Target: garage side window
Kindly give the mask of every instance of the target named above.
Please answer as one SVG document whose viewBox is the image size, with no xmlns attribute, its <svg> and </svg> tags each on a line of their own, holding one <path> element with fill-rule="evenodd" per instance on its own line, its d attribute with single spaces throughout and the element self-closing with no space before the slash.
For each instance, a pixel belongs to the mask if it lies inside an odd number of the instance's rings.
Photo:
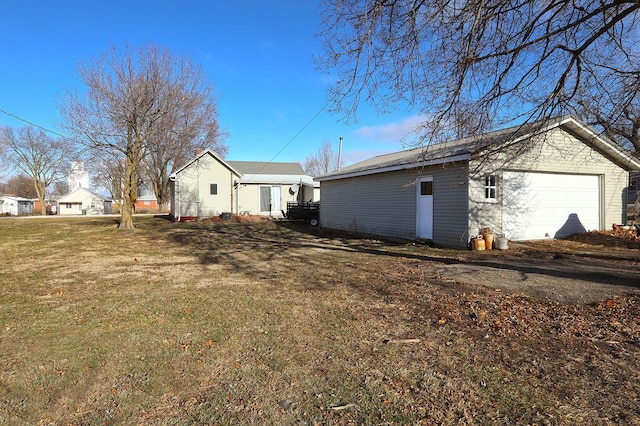
<svg viewBox="0 0 640 426">
<path fill-rule="evenodd" d="M 216 195 L 218 194 L 218 190 L 217 185 L 216 183 L 211 183 L 210 186 L 210 195 Z"/>
<path fill-rule="evenodd" d="M 490 202 L 497 202 L 497 175 L 485 175 L 485 201 Z"/>
</svg>

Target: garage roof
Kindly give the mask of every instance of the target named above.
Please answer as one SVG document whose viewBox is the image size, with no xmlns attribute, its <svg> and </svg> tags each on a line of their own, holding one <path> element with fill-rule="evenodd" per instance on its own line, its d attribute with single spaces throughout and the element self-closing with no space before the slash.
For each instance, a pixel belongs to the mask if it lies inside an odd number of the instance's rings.
<svg viewBox="0 0 640 426">
<path fill-rule="evenodd" d="M 518 126 L 456 140 L 433 144 L 408 150 L 381 155 L 362 161 L 316 178 L 319 182 L 358 176 L 427 166 L 468 160 L 473 156 L 489 150 L 496 150 L 507 144 L 513 144 L 532 136 L 543 133 L 556 127 L 561 127 L 577 135 L 583 141 L 599 151 L 627 170 L 640 170 L 640 161 L 622 149 L 617 145 L 572 116 L 565 116 L 558 119 L 537 122 Z"/>
</svg>

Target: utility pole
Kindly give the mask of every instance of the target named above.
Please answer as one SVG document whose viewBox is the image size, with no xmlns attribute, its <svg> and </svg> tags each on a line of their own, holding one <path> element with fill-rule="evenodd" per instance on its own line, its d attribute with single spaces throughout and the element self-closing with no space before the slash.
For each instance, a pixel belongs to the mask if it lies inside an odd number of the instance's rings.
<svg viewBox="0 0 640 426">
<path fill-rule="evenodd" d="M 340 170 L 341 168 L 341 159 L 342 151 L 343 137 L 340 137 L 339 140 L 339 144 L 338 161 L 337 170 Z"/>
</svg>

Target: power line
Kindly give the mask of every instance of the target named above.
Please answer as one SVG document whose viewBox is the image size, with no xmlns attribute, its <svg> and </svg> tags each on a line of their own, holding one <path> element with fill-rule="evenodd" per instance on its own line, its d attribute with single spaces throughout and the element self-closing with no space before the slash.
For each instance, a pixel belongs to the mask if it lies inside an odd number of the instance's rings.
<svg viewBox="0 0 640 426">
<path fill-rule="evenodd" d="M 323 105 L 303 127 L 263 166 L 263 170 L 266 166 L 266 165 L 271 163 L 303 132 L 326 108 L 331 102 L 331 99 Z M 0 108 L 0 112 L 18 120 L 45 131 L 66 139 L 72 139 L 67 136 L 32 122 L 28 120 L 4 110 Z"/>
<path fill-rule="evenodd" d="M 320 108 L 320 109 L 294 136 L 277 152 L 271 160 L 267 162 L 267 164 L 273 162 L 274 159 L 279 155 L 298 137 L 324 110 L 331 102 L 331 99 Z"/>
<path fill-rule="evenodd" d="M 32 126 L 36 127 L 42 130 L 53 134 L 66 139 L 69 139 L 69 137 L 61 134 L 57 132 L 37 124 L 4 110 L 0 109 L 0 113 L 3 113 L 11 117 L 28 124 Z"/>
<path fill-rule="evenodd" d="M 264 169 L 270 164 L 273 163 L 276 158 L 297 138 L 326 108 L 331 102 L 331 99 L 323 105 L 305 125 L 284 145 L 269 161 L 265 162 L 257 173 L 248 174 L 249 176 L 253 176 L 261 174 Z"/>
</svg>

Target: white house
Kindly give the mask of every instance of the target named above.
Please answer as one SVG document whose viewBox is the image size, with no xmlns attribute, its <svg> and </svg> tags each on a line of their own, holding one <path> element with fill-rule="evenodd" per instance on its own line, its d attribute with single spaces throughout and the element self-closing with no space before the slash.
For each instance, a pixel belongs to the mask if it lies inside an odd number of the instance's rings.
<svg viewBox="0 0 640 426">
<path fill-rule="evenodd" d="M 261 215 L 282 217 L 282 211 L 286 210 L 287 202 L 317 201 L 319 197 L 319 185 L 311 176 L 305 175 L 301 166 L 297 163 L 237 161 L 225 161 L 208 148 L 171 175 L 171 216 L 177 221 L 218 216 L 225 213 Z"/>
<path fill-rule="evenodd" d="M 81 187 L 60 198 L 57 205 L 57 211 L 59 215 L 93 215 L 112 214 L 112 201 L 93 192 L 85 188 Z"/>
<path fill-rule="evenodd" d="M 33 202 L 30 200 L 22 197 L 2 196 L 0 199 L 0 214 L 17 216 L 20 215 L 30 215 L 33 210 Z"/>
<path fill-rule="evenodd" d="M 640 161 L 603 136 L 573 117 L 567 117 L 526 125 L 439 144 L 375 157 L 317 178 L 322 183 L 322 205 L 320 211 L 320 224 L 324 227 L 407 240 L 424 239 L 446 246 L 467 247 L 471 238 L 485 227 L 512 240 L 561 238 L 574 233 L 607 229 L 626 220 L 626 195 L 629 171 L 640 169 Z"/>
</svg>

